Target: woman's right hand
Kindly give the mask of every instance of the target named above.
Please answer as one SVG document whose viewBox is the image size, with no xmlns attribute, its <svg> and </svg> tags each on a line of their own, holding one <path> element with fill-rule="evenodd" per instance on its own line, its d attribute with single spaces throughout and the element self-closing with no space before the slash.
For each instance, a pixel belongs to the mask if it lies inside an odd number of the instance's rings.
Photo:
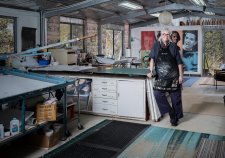
<svg viewBox="0 0 225 158">
<path fill-rule="evenodd" d="M 147 77 L 151 79 L 152 77 L 153 79 L 153 73 L 151 72 L 147 74 Z"/>
</svg>

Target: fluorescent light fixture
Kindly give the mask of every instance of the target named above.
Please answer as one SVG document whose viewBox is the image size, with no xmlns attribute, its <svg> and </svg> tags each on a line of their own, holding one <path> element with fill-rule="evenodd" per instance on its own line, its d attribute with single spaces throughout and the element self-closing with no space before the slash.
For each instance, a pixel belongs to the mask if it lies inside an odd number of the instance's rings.
<svg viewBox="0 0 225 158">
<path fill-rule="evenodd" d="M 190 0 L 192 3 L 198 6 L 206 6 L 206 2 L 205 4 L 204 0 Z"/>
<path fill-rule="evenodd" d="M 198 6 L 206 6 L 206 2 L 205 4 L 204 0 L 190 0 L 192 3 Z M 216 14 L 212 12 L 208 12 L 204 11 L 204 14 L 209 15 L 214 15 Z"/>
<path fill-rule="evenodd" d="M 160 14 L 161 13 L 152 13 L 154 14 L 150 14 L 150 15 L 158 18 Z"/>
<path fill-rule="evenodd" d="M 143 9 L 143 6 L 140 5 L 132 2 L 126 1 L 124 1 L 118 4 L 118 5 L 125 8 L 133 10 Z"/>
<path fill-rule="evenodd" d="M 203 12 L 207 15 L 215 15 L 215 13 L 211 12 Z"/>
</svg>

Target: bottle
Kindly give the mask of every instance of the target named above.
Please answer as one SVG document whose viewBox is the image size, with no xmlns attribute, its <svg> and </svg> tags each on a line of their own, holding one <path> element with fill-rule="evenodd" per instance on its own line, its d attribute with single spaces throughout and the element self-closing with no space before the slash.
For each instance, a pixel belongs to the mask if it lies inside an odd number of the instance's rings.
<svg viewBox="0 0 225 158">
<path fill-rule="evenodd" d="M 20 131 L 20 129 L 19 120 L 15 118 L 13 118 L 10 122 L 10 131 L 11 135 L 14 135 L 19 133 Z"/>
<path fill-rule="evenodd" d="M 4 128 L 3 124 L 0 124 L 0 139 L 3 139 L 4 137 Z"/>
</svg>

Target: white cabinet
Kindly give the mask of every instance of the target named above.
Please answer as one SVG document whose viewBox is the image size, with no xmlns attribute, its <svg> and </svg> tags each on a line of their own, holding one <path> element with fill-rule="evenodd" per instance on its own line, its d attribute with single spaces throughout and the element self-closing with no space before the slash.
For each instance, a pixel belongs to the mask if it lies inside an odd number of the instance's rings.
<svg viewBox="0 0 225 158">
<path fill-rule="evenodd" d="M 115 79 L 105 78 L 94 78 L 92 81 L 92 87 L 93 103 L 92 108 L 93 112 L 112 115 L 117 115 L 117 88 L 116 81 Z"/>
<path fill-rule="evenodd" d="M 145 80 L 133 80 L 125 79 L 123 80 L 117 80 L 118 101 L 118 114 L 119 116 L 134 117 L 141 118 L 145 119 L 145 99 L 146 101 L 145 92 Z"/>
<path fill-rule="evenodd" d="M 146 99 L 145 80 L 141 79 L 123 79 L 107 78 L 104 77 L 100 78 L 93 78 L 92 83 L 92 92 L 93 98 L 92 111 L 95 113 L 113 115 L 119 117 L 124 117 L 135 118 L 145 120 L 146 114 L 145 105 L 146 107 Z"/>
</svg>

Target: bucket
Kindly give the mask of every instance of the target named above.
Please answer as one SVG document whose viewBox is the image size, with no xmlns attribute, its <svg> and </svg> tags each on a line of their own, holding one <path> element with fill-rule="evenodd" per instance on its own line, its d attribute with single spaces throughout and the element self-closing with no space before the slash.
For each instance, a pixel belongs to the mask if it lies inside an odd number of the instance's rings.
<svg viewBox="0 0 225 158">
<path fill-rule="evenodd" d="M 39 65 L 49 65 L 49 60 L 41 59 L 38 61 Z"/>
</svg>

